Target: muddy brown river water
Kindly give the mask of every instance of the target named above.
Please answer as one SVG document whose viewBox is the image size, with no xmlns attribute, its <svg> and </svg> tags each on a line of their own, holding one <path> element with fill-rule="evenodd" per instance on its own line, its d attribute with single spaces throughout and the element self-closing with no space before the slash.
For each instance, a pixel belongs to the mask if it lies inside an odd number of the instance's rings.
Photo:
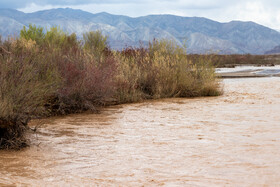
<svg viewBox="0 0 280 187">
<path fill-rule="evenodd" d="M 187 99 L 168 99 L 116 106 L 106 108 L 99 114 L 81 114 L 47 119 L 36 135 L 32 135 L 32 146 L 22 151 L 0 151 L 0 186 L 162 186 L 280 186 L 280 77 L 271 77 L 269 78 L 239 79 L 223 79 L 225 94 L 219 97 Z"/>
</svg>

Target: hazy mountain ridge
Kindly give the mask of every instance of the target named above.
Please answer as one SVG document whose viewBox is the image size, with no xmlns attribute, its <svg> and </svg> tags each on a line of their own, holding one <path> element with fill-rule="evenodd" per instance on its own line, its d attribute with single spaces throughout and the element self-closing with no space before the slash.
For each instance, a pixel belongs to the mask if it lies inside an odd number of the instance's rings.
<svg viewBox="0 0 280 187">
<path fill-rule="evenodd" d="M 80 10 L 68 9 L 61 9 L 61 8 L 28 13 L 24 13 L 16 10 L 4 9 L 0 9 L 0 34 L 5 37 L 9 35 L 18 34 L 24 25 L 27 26 L 31 23 L 47 28 L 55 25 L 60 27 L 69 33 L 75 32 L 81 38 L 82 33 L 93 30 L 102 30 L 103 33 L 109 36 L 110 45 L 114 48 L 122 48 L 128 46 L 132 46 L 139 45 L 139 41 L 146 43 L 154 38 L 167 38 L 172 39 L 182 44 L 186 42 L 188 48 L 188 52 L 193 53 L 218 52 L 225 53 L 243 53 L 262 54 L 280 44 L 280 33 L 271 29 L 252 22 L 246 22 L 234 21 L 227 23 L 220 23 L 209 19 L 196 17 L 183 17 L 171 15 L 154 15 L 132 18 L 127 16 L 113 15 L 103 12 L 104 13 L 93 14 Z"/>
<path fill-rule="evenodd" d="M 280 45 L 278 46 L 277 46 L 270 50 L 265 52 L 265 54 L 280 54 Z"/>
</svg>

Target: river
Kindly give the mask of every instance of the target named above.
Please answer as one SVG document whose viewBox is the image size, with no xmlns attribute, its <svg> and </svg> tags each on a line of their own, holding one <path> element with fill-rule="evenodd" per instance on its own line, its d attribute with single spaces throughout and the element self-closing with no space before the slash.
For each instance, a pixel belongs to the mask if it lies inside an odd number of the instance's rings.
<svg viewBox="0 0 280 187">
<path fill-rule="evenodd" d="M 228 79 L 222 80 L 225 92 L 223 96 L 188 99 L 184 98 L 166 99 L 114 106 L 106 108 L 99 114 L 79 114 L 62 117 L 53 117 L 40 121 L 43 125 L 38 129 L 37 134 L 31 135 L 31 146 L 21 151 L 0 151 L 0 186 L 280 186 L 280 78 L 275 76 L 266 78 Z M 34 121 L 31 126 L 40 122 Z"/>
</svg>

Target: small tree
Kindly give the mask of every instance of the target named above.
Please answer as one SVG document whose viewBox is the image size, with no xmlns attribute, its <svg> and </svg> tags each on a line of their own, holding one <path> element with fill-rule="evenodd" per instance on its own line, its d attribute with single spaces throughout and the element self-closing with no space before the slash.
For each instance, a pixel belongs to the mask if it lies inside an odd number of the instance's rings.
<svg viewBox="0 0 280 187">
<path fill-rule="evenodd" d="M 48 45 L 52 47 L 57 47 L 61 49 L 68 49 L 73 47 L 77 47 L 80 43 L 77 38 L 76 34 L 74 33 L 73 33 L 70 35 L 62 30 L 60 27 L 51 27 L 46 33 L 45 40 Z"/>
<path fill-rule="evenodd" d="M 88 50 L 92 53 L 98 58 L 100 59 L 101 56 L 106 48 L 108 48 L 108 43 L 107 41 L 108 37 L 103 35 L 102 35 L 101 31 L 92 31 L 83 34 L 84 44 L 84 49 Z"/>
<path fill-rule="evenodd" d="M 45 36 L 44 31 L 43 33 L 43 28 L 41 27 L 36 27 L 35 25 L 29 24 L 28 30 L 25 26 L 24 26 L 20 33 L 20 38 L 24 38 L 24 39 L 28 40 L 32 39 L 30 40 L 36 41 L 37 44 L 42 44 L 44 40 Z"/>
<path fill-rule="evenodd" d="M 46 36 L 45 38 L 47 43 L 51 45 L 61 45 L 64 41 L 66 37 L 66 35 L 60 27 L 52 27 L 46 32 Z"/>
</svg>

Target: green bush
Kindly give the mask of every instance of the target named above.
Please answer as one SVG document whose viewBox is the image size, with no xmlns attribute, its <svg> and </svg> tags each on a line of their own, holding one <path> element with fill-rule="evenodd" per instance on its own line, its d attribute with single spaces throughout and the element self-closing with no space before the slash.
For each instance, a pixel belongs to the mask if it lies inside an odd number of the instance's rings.
<svg viewBox="0 0 280 187">
<path fill-rule="evenodd" d="M 47 43 L 48 47 L 56 50 L 68 50 L 74 47 L 78 48 L 80 46 L 80 42 L 77 39 L 77 37 L 75 33 L 74 33 L 70 35 L 66 33 L 58 27 L 51 27 L 50 30 L 47 31 L 44 39 L 46 45 Z"/>
<path fill-rule="evenodd" d="M 27 41 L 30 40 L 36 41 L 37 44 L 42 44 L 44 41 L 45 33 L 44 35 L 43 28 L 41 27 L 36 27 L 35 25 L 29 24 L 28 30 L 25 26 L 24 26 L 22 30 L 20 32 L 20 38 L 23 38 L 27 40 Z"/>
<path fill-rule="evenodd" d="M 107 42 L 108 37 L 103 35 L 102 35 L 101 31 L 93 31 L 85 33 L 83 35 L 84 49 L 90 52 L 91 53 L 99 60 L 105 51 L 105 50 L 109 48 L 108 41 Z"/>
</svg>

